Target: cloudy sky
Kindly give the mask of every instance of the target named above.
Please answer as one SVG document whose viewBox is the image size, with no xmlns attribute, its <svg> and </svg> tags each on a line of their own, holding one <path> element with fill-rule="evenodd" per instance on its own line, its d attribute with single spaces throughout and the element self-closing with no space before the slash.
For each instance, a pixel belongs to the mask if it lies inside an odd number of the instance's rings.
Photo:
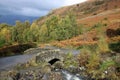
<svg viewBox="0 0 120 80">
<path fill-rule="evenodd" d="M 36 17 L 46 15 L 50 10 L 64 6 L 70 5 L 86 1 L 87 0 L 0 0 L 0 15 L 19 15 L 30 16 L 34 16 Z"/>
</svg>

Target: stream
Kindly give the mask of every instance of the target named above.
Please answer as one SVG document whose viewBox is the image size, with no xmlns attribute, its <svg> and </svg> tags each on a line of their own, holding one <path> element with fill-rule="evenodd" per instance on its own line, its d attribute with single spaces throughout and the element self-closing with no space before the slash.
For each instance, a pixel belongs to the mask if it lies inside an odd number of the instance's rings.
<svg viewBox="0 0 120 80">
<path fill-rule="evenodd" d="M 61 72 L 63 76 L 63 79 L 66 80 L 84 80 L 80 77 L 82 76 L 76 75 L 75 75 L 67 71 L 63 70 Z"/>
</svg>

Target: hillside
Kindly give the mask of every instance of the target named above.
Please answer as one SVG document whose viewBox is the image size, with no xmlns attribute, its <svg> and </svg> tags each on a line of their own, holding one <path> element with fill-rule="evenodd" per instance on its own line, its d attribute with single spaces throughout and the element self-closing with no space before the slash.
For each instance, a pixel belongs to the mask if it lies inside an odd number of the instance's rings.
<svg viewBox="0 0 120 80">
<path fill-rule="evenodd" d="M 96 32 L 97 32 L 96 28 L 93 27 L 98 23 L 102 23 L 101 24 L 105 25 L 104 30 L 107 35 L 106 39 L 107 39 L 108 42 L 110 42 L 114 40 L 115 41 L 119 41 L 120 39 L 118 35 L 120 34 L 114 31 L 120 28 L 120 0 L 89 0 L 87 1 L 83 3 L 78 4 L 70 6 L 66 6 L 58 9 L 56 9 L 50 12 L 48 15 L 41 18 L 36 21 L 37 24 L 39 25 L 43 25 L 45 21 L 51 17 L 51 16 L 55 16 L 58 15 L 62 17 L 66 16 L 69 12 L 71 12 L 76 16 L 77 20 L 76 20 L 78 25 L 80 26 L 83 25 L 85 30 L 84 33 L 87 33 L 85 34 L 87 37 L 85 41 L 84 38 L 84 34 L 82 34 L 78 36 L 68 40 L 62 41 L 59 43 L 57 42 L 53 44 L 55 45 L 62 46 L 66 46 L 68 44 L 70 45 L 71 44 L 75 45 L 90 44 L 88 43 L 92 44 L 96 43 L 96 41 L 98 37 Z M 68 43 L 65 42 L 70 42 Z M 118 31 L 119 33 L 119 30 Z"/>
<path fill-rule="evenodd" d="M 120 79 L 119 75 L 120 77 L 120 41 L 120 0 L 88 0 L 86 2 L 70 6 L 63 7 L 52 11 L 46 16 L 43 17 L 37 20 L 36 23 L 43 28 L 43 26 L 47 26 L 45 24 L 50 21 L 53 24 L 48 25 L 49 26 L 53 25 L 52 28 L 52 32 L 57 31 L 53 28 L 57 27 L 60 28 L 56 25 L 60 25 L 56 23 L 56 18 L 52 18 L 53 16 L 57 16 L 57 20 L 58 19 L 61 18 L 66 20 L 66 16 L 70 16 L 68 15 L 73 13 L 76 18 L 77 26 L 79 28 L 76 28 L 76 25 L 72 25 L 73 29 L 69 29 L 69 31 L 74 32 L 74 28 L 77 29 L 77 31 L 81 32 L 79 34 L 63 40 L 50 42 L 52 45 L 64 48 L 69 48 L 74 49 L 72 48 L 78 49 L 80 50 L 80 54 L 75 58 L 77 58 L 79 62 L 79 66 L 85 68 L 85 70 L 83 70 L 83 74 L 86 75 L 90 75 L 93 79 L 94 80 L 118 80 Z M 68 25 L 66 25 L 70 23 L 66 21 L 64 25 L 60 24 L 63 26 L 65 25 L 69 26 L 67 28 L 72 27 Z M 58 35 L 60 34 L 58 32 L 57 37 L 61 37 L 61 35 L 65 35 L 63 30 L 63 34 Z M 70 22 L 71 24 L 75 24 L 75 22 Z M 56 30 L 59 31 L 60 31 L 63 29 Z M 68 37 L 71 34 L 67 34 Z M 60 22 L 62 21 L 60 20 L 59 20 Z M 54 23 L 56 24 L 55 26 Z M 86 79 L 89 80 L 91 79 Z"/>
<path fill-rule="evenodd" d="M 103 12 L 105 13 L 105 12 L 109 13 L 106 11 L 112 10 L 114 10 L 110 12 L 114 12 L 115 9 L 118 9 L 119 12 L 120 4 L 120 0 L 90 0 L 88 1 L 87 1 L 83 3 L 78 4 L 70 6 L 66 6 L 58 9 L 56 9 L 50 12 L 47 16 L 43 17 L 38 20 L 37 19 L 38 24 L 40 24 L 44 21 L 47 19 L 45 18 L 47 18 L 54 15 L 59 15 L 63 17 L 64 16 L 70 11 L 76 15 L 78 23 L 82 21 L 79 20 L 83 19 L 86 20 L 83 18 L 88 18 L 88 17 L 97 15 Z"/>
</svg>

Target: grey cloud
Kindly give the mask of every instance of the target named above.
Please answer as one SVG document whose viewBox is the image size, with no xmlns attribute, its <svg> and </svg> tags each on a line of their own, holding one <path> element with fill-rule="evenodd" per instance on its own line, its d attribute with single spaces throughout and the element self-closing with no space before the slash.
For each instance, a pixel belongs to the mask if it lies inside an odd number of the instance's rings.
<svg viewBox="0 0 120 80">
<path fill-rule="evenodd" d="M 3 15 L 9 14 L 7 15 L 12 14 L 16 14 L 30 16 L 40 16 L 45 15 L 52 9 L 57 8 L 61 6 L 62 6 L 62 2 L 59 0 L 4 0 L 0 1 L 0 14 L 5 14 Z"/>
<path fill-rule="evenodd" d="M 67 1 L 65 0 L 0 0 L 0 14 L 8 15 L 11 14 L 15 14 L 29 16 L 41 16 L 45 15 L 52 9 L 54 9 L 62 6 L 66 4 L 63 4 Z"/>
</svg>

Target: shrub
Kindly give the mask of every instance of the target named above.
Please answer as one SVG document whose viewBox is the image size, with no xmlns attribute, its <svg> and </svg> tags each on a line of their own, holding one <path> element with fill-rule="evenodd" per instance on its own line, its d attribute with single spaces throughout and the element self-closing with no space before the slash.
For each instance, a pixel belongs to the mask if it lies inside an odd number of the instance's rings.
<svg viewBox="0 0 120 80">
<path fill-rule="evenodd" d="M 100 53 L 104 52 L 103 53 L 110 51 L 109 50 L 108 44 L 106 40 L 105 28 L 104 30 L 105 26 L 103 24 L 99 23 L 97 23 L 96 26 L 98 28 L 96 28 L 99 39 L 97 45 L 98 45 L 98 49 Z"/>
<path fill-rule="evenodd" d="M 120 52 L 120 42 L 114 42 L 116 43 L 111 43 L 110 42 L 109 47 L 112 51 L 119 52 Z"/>
<path fill-rule="evenodd" d="M 98 7 L 92 7 L 94 8 L 90 8 L 85 11 L 84 14 L 89 14 L 94 12 L 97 11 Z"/>
<path fill-rule="evenodd" d="M 76 61 L 73 54 L 71 53 L 67 53 L 66 55 L 64 65 L 65 63 L 65 68 L 67 68 L 71 66 L 78 66 L 78 62 Z"/>
<path fill-rule="evenodd" d="M 97 0 L 96 2 L 95 0 L 95 5 L 100 5 L 104 3 L 104 1 L 102 0 Z"/>
<path fill-rule="evenodd" d="M 0 47 L 3 47 L 5 44 L 6 43 L 4 39 L 0 39 Z"/>
<path fill-rule="evenodd" d="M 108 43 L 106 42 L 105 38 L 101 36 L 101 37 L 98 42 L 98 46 L 99 52 L 104 53 L 109 51 Z"/>
<path fill-rule="evenodd" d="M 106 18 L 105 16 L 104 20 L 108 20 L 107 16 Z"/>
<path fill-rule="evenodd" d="M 83 48 L 81 49 L 80 50 L 80 54 L 78 56 L 79 66 L 83 66 L 86 67 L 86 63 L 87 65 L 90 57 L 91 57 L 93 51 L 94 53 L 96 49 L 96 45 L 85 45 L 81 47 Z"/>
<path fill-rule="evenodd" d="M 96 53 L 98 52 L 93 52 L 90 57 L 88 61 L 88 64 L 86 65 L 87 67 L 87 73 L 91 75 L 92 78 L 96 78 L 96 79 L 100 77 L 100 73 L 101 73 L 99 70 L 100 65 L 101 61 L 100 55 L 98 54 Z"/>
</svg>

